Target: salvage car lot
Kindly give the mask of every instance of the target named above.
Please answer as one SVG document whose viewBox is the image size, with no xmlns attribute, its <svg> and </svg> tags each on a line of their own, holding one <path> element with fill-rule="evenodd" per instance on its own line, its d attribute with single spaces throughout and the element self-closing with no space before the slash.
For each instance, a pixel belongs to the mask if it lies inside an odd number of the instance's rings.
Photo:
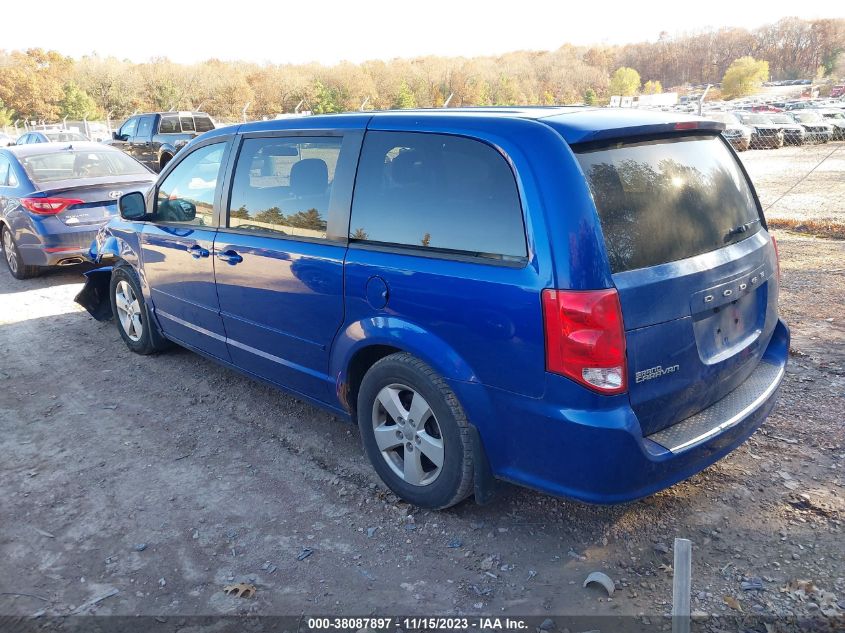
<svg viewBox="0 0 845 633">
<path fill-rule="evenodd" d="M 399 501 L 381 485 L 362 452 L 357 431 L 327 414 L 179 348 L 160 356 L 142 357 L 128 353 L 113 324 L 97 324 L 71 300 L 82 285 L 77 270 L 19 282 L 0 270 L 0 472 L 0 554 L 5 562 L 0 583 L 0 614 L 68 614 L 96 597 L 112 594 L 85 611 L 101 614 L 326 613 L 405 613 L 620 614 L 660 615 L 670 610 L 672 539 L 685 536 L 693 541 L 693 609 L 711 613 L 792 613 L 823 617 L 845 612 L 845 555 L 841 546 L 845 505 L 845 335 L 840 304 L 845 292 L 845 242 L 778 233 L 783 277 L 781 312 L 793 331 L 792 358 L 777 409 L 747 444 L 693 479 L 640 502 L 614 507 L 592 507 L 506 486 L 491 505 L 480 507 L 468 502 L 441 513 L 418 511 Z M 580 584 L 594 570 L 604 571 L 618 583 L 613 600 Z M 257 585 L 255 600 L 226 596 L 222 586 L 243 581 Z M 742 591 L 742 581 L 759 577 L 764 591 Z"/>
</svg>

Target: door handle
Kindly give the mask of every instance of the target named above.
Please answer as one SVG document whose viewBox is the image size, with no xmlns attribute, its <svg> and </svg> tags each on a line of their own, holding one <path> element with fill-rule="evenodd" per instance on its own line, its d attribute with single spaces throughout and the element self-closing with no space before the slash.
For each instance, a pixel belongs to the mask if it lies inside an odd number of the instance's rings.
<svg viewBox="0 0 845 633">
<path fill-rule="evenodd" d="M 196 259 L 203 257 L 208 257 L 210 252 L 206 249 L 197 244 L 194 244 L 186 249 L 189 254 Z"/>
<path fill-rule="evenodd" d="M 218 252 L 216 256 L 219 259 L 226 262 L 231 265 L 235 265 L 243 260 L 242 256 L 239 255 L 236 251 L 229 249 L 229 250 Z"/>
</svg>

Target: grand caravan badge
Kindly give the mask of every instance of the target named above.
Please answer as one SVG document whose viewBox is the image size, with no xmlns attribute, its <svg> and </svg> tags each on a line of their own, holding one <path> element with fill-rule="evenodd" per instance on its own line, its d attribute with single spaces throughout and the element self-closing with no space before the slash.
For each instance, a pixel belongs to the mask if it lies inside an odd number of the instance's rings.
<svg viewBox="0 0 845 633">
<path fill-rule="evenodd" d="M 660 365 L 640 371 L 636 372 L 635 377 L 635 382 L 638 383 L 662 377 L 662 376 L 673 373 L 679 370 L 679 365 L 675 365 L 664 368 Z"/>
</svg>

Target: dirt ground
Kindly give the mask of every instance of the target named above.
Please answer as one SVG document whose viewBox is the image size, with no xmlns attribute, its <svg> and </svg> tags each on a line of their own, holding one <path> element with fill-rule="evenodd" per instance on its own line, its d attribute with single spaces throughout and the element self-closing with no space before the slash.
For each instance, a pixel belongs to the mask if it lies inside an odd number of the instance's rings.
<svg viewBox="0 0 845 633">
<path fill-rule="evenodd" d="M 684 537 L 693 541 L 692 610 L 707 614 L 833 617 L 845 613 L 845 343 L 845 242 L 781 233 L 782 313 L 793 329 L 792 355 L 778 406 L 761 430 L 731 455 L 690 480 L 642 501 L 614 507 L 592 507 L 505 485 L 489 506 L 467 502 L 445 512 L 424 512 L 400 502 L 380 484 L 362 454 L 357 430 L 329 415 L 181 349 L 148 358 L 132 355 L 124 346 L 113 324 L 98 324 L 71 302 L 82 283 L 78 271 L 60 272 L 22 283 L 0 272 L 0 615 L 139 614 L 164 618 L 200 614 L 533 614 L 553 618 L 568 614 L 630 614 L 647 623 L 670 611 L 673 538 Z M 594 569 L 607 573 L 618 585 L 612 600 L 581 582 Z M 251 600 L 226 595 L 222 587 L 236 582 L 254 583 L 258 592 Z M 763 590 L 743 590 L 743 582 L 760 580 Z"/>
<path fill-rule="evenodd" d="M 820 144 L 807 144 L 800 146 L 786 146 L 777 150 L 768 149 L 750 150 L 739 154 L 756 187 L 763 207 L 769 219 L 845 223 L 845 142 L 838 141 Z"/>
</svg>

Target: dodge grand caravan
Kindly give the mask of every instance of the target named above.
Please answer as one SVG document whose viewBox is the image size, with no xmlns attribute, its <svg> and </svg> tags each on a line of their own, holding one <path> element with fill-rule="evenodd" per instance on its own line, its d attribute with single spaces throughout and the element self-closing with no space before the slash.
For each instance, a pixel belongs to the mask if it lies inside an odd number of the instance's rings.
<svg viewBox="0 0 845 633">
<path fill-rule="evenodd" d="M 359 425 L 364 448 L 379 476 L 397 495 L 420 507 L 445 508 L 474 493 L 478 502 L 488 499 L 497 479 L 588 502 L 613 503 L 639 498 L 691 476 L 737 447 L 753 433 L 773 408 L 787 358 L 789 332 L 777 313 L 779 268 L 776 249 L 752 185 L 716 121 L 661 113 L 584 108 L 507 108 L 361 113 L 251 123 L 211 131 L 192 141 L 168 164 L 147 196 L 135 192 L 120 199 L 120 215 L 102 229 L 91 249 L 101 268 L 91 273 L 77 300 L 99 319 L 115 318 L 119 334 L 133 352 L 149 355 L 174 342 L 315 404 Z"/>
</svg>

